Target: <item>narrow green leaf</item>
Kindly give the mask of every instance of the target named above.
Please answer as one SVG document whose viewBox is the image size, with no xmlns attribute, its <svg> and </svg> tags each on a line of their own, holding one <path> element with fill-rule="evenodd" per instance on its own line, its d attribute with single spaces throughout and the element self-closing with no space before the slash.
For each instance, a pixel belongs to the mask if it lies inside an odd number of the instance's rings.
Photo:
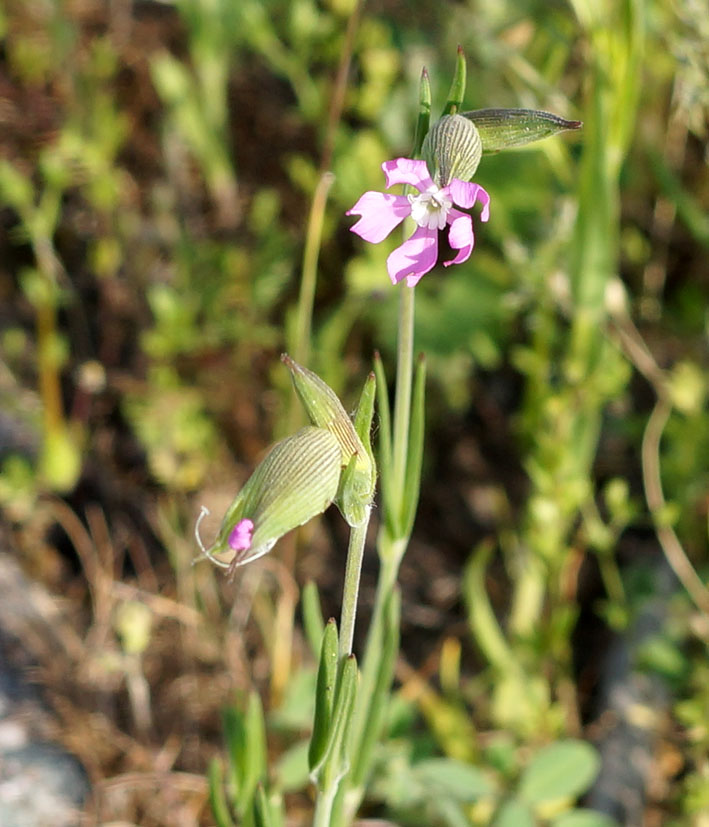
<svg viewBox="0 0 709 827">
<path fill-rule="evenodd" d="M 243 781 L 239 796 L 239 807 L 241 814 L 250 809 L 257 786 L 266 776 L 267 768 L 267 762 L 265 722 L 261 701 L 257 692 L 250 692 L 244 723 L 245 732 L 244 751 Z"/>
<path fill-rule="evenodd" d="M 264 789 L 263 784 L 259 783 L 256 789 L 254 800 L 254 827 L 275 827 L 271 814 L 271 809 Z"/>
<path fill-rule="evenodd" d="M 305 633 L 313 655 L 317 658 L 319 655 L 325 625 L 320 603 L 318 588 L 314 581 L 308 581 L 303 588 L 301 597 L 303 622 Z"/>
<path fill-rule="evenodd" d="M 519 796 L 531 804 L 537 804 L 562 798 L 575 797 L 587 790 L 599 771 L 600 759 L 597 752 L 591 744 L 577 740 L 567 740 L 553 743 L 539 751 L 525 769 L 520 780 L 518 791 Z"/>
<path fill-rule="evenodd" d="M 384 628 L 378 673 L 365 719 L 366 721 L 357 754 L 352 756 L 352 787 L 363 784 L 368 774 L 374 749 L 382 730 L 389 701 L 389 694 L 393 678 L 396 659 L 399 649 L 399 632 L 401 601 L 399 589 L 395 587 L 390 594 L 385 607 L 383 624 Z"/>
<path fill-rule="evenodd" d="M 244 769 L 246 761 L 245 748 L 244 716 L 240 710 L 234 706 L 228 706 L 222 713 L 224 735 L 228 758 L 228 767 L 227 784 L 229 788 L 229 792 L 233 800 L 238 801 L 242 790 L 244 778 Z"/>
<path fill-rule="evenodd" d="M 425 425 L 425 391 L 426 369 L 425 357 L 421 354 L 417 362 L 414 373 L 409 439 L 403 502 L 403 518 L 404 536 L 409 536 L 412 530 L 419 500 Z"/>
<path fill-rule="evenodd" d="M 397 519 L 398 510 L 391 482 L 392 456 L 392 444 L 391 417 L 388 394 L 388 388 L 382 360 L 379 353 L 375 351 L 374 360 L 374 371 L 376 376 L 377 392 L 377 404 L 379 415 L 379 432 L 378 447 L 381 491 L 382 501 L 382 513 L 391 537 L 402 536 L 398 530 Z"/>
<path fill-rule="evenodd" d="M 412 157 L 416 158 L 420 157 L 421 149 L 423 142 L 428 131 L 430 122 L 431 104 L 432 100 L 430 82 L 427 70 L 424 66 L 422 70 L 419 89 L 419 114 L 417 120 Z"/>
<path fill-rule="evenodd" d="M 466 65 L 465 56 L 462 48 L 459 44 L 457 51 L 456 64 L 453 80 L 448 94 L 448 98 L 442 113 L 444 115 L 457 114 L 460 110 L 465 93 L 466 81 Z"/>
<path fill-rule="evenodd" d="M 327 749 L 331 734 L 333 705 L 337 678 L 338 648 L 338 636 L 337 627 L 334 619 L 330 619 L 325 628 L 322 640 L 321 653 L 318 671 L 316 690 L 313 729 L 308 755 L 309 767 L 311 771 L 316 768 L 323 758 Z"/>
<path fill-rule="evenodd" d="M 468 620 L 474 640 L 480 648 L 489 662 L 503 674 L 515 668 L 516 660 L 504 636 L 490 604 L 485 585 L 485 570 L 493 549 L 492 543 L 481 543 L 474 551 L 465 569 L 463 579 L 463 596 L 467 608 Z"/>
<path fill-rule="evenodd" d="M 476 126 L 482 142 L 483 154 L 525 145 L 551 136 L 563 131 L 580 129 L 583 125 L 581 121 L 570 121 L 548 112 L 523 109 L 495 109 L 491 108 L 460 113 L 465 117 L 471 120 Z"/>
<path fill-rule="evenodd" d="M 234 823 L 230 815 L 224 787 L 224 772 L 221 762 L 217 759 L 213 759 L 209 765 L 207 776 L 208 777 L 209 797 L 213 816 L 217 827 L 235 827 Z"/>
<path fill-rule="evenodd" d="M 347 771 L 349 767 L 348 742 L 348 736 L 354 708 L 358 678 L 358 672 L 356 659 L 354 655 L 349 655 L 345 661 L 339 678 L 332 715 L 332 724 L 326 754 L 320 766 L 314 772 L 319 789 L 326 790 L 337 784 Z"/>
</svg>

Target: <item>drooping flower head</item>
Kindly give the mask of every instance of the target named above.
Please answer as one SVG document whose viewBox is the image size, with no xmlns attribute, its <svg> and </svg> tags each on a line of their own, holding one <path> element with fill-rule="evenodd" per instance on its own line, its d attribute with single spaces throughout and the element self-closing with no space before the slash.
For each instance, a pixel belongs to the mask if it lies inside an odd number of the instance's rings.
<svg viewBox="0 0 709 827">
<path fill-rule="evenodd" d="M 207 510 L 203 508 L 195 527 L 195 537 L 202 556 L 233 574 L 236 569 L 266 554 L 283 535 L 323 512 L 334 502 L 351 527 L 361 526 L 371 510 L 376 480 L 376 465 L 370 442 L 370 431 L 374 407 L 375 381 L 373 373 L 366 381 L 353 423 L 333 390 L 319 377 L 284 354 L 282 360 L 290 370 L 297 393 L 313 424 L 278 442 L 259 464 L 227 510 L 215 539 L 207 548 L 202 541 L 199 529 Z"/>
<path fill-rule="evenodd" d="M 429 144 L 430 161 L 400 158 L 382 163 L 388 188 L 396 184 L 406 184 L 418 190 L 418 194 L 397 195 L 372 191 L 364 193 L 347 214 L 361 216 L 351 230 L 369 242 L 378 243 L 409 216 L 418 225 L 407 241 L 391 253 L 387 260 L 387 269 L 392 283 L 396 284 L 405 279 L 408 286 L 413 287 L 437 263 L 439 232 L 449 226 L 448 243 L 457 253 L 451 260 L 443 262 L 445 266 L 462 263 L 470 257 L 475 241 L 471 214 L 461 211 L 472 208 L 478 200 L 483 207 L 480 217 L 482 221 L 488 221 L 490 196 L 481 186 L 454 176 L 458 171 L 466 177 L 472 176 L 480 157 L 480 150 L 475 146 L 474 159 L 468 145 L 464 154 L 454 154 L 450 149 L 458 149 L 454 141 L 446 141 L 451 126 L 458 128 L 458 119 L 467 125 L 471 123 L 458 116 L 445 116 L 429 134 L 433 137 Z M 434 169 L 433 178 L 429 169 Z"/>
</svg>

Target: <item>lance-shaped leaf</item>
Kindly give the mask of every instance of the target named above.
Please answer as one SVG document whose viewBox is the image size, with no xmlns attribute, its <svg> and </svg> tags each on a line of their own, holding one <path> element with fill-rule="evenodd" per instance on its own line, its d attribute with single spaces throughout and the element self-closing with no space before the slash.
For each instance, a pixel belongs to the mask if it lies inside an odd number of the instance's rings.
<svg viewBox="0 0 709 827">
<path fill-rule="evenodd" d="M 311 776 L 321 791 L 329 789 L 339 781 L 349 769 L 349 745 L 348 736 L 351 724 L 359 675 L 355 656 L 350 654 L 344 662 L 338 681 L 332 716 L 332 721 L 325 753 L 320 765 L 316 767 Z"/>
<path fill-rule="evenodd" d="M 303 586 L 301 601 L 303 622 L 306 638 L 315 657 L 319 657 L 323 635 L 325 628 L 317 585 L 314 581 L 310 580 Z"/>
<path fill-rule="evenodd" d="M 447 101 L 443 111 L 443 115 L 449 115 L 458 113 L 462 104 L 465 93 L 467 68 L 466 66 L 465 57 L 462 47 L 459 45 L 457 50 L 456 63 L 453 80 L 448 95 Z"/>
<path fill-rule="evenodd" d="M 377 379 L 377 389 L 379 424 L 378 435 L 378 445 L 381 485 L 382 511 L 390 537 L 402 537 L 402 528 L 399 523 L 399 510 L 397 506 L 398 499 L 392 485 L 392 438 L 391 415 L 388 394 L 388 388 L 383 363 L 379 353 L 375 351 L 374 362 L 374 368 Z"/>
<path fill-rule="evenodd" d="M 337 678 L 338 654 L 338 634 L 335 619 L 330 619 L 324 630 L 317 678 L 313 730 L 308 753 L 308 761 L 311 772 L 319 765 L 327 749 L 331 730 L 333 709 Z"/>
<path fill-rule="evenodd" d="M 431 103 L 432 101 L 431 94 L 430 80 L 425 66 L 422 71 L 419 88 L 419 112 L 416 125 L 412 157 L 416 158 L 420 157 L 421 150 L 425 136 L 428 132 L 430 123 Z"/>
<path fill-rule="evenodd" d="M 226 512 L 215 542 L 207 550 L 202 546 L 202 553 L 218 565 L 232 570 L 267 553 L 280 537 L 326 510 L 335 498 L 341 474 L 341 452 L 338 440 L 327 429 L 308 426 L 276 444 L 254 472 Z"/>
<path fill-rule="evenodd" d="M 580 129 L 583 125 L 581 121 L 572 121 L 544 111 L 521 109 L 503 109 L 492 108 L 464 112 L 460 114 L 475 124 L 481 140 L 483 153 L 489 153 L 521 146 L 546 138 L 564 131 Z"/>
</svg>

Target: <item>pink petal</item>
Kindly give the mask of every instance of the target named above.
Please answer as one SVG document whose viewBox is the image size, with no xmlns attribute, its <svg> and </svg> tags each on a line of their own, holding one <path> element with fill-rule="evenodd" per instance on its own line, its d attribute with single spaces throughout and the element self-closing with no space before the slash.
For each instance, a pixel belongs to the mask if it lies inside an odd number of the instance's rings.
<svg viewBox="0 0 709 827">
<path fill-rule="evenodd" d="M 237 552 L 249 549 L 251 546 L 252 534 L 254 526 L 253 521 L 249 519 L 242 519 L 231 531 L 228 538 L 228 547 Z"/>
<path fill-rule="evenodd" d="M 399 224 L 411 213 L 411 206 L 407 198 L 403 196 L 370 191 L 364 193 L 353 207 L 345 215 L 361 215 L 360 220 L 349 229 L 360 236 L 365 240 L 374 243 L 379 243 Z"/>
<path fill-rule="evenodd" d="M 406 158 L 399 158 L 391 161 L 387 161 L 382 164 L 382 168 L 387 178 L 387 188 L 395 184 L 410 184 L 417 188 L 419 191 L 423 191 L 435 185 L 430 176 L 425 160 L 414 160 Z"/>
<path fill-rule="evenodd" d="M 435 266 L 438 252 L 438 229 L 430 230 L 425 227 L 418 227 L 411 237 L 389 255 L 387 262 L 387 269 L 392 283 L 397 284 L 406 277 L 408 287 L 415 286 L 419 279 Z"/>
<path fill-rule="evenodd" d="M 444 266 L 448 266 L 461 263 L 468 259 L 474 246 L 474 237 L 472 221 L 470 216 L 455 209 L 451 209 L 448 217 L 453 219 L 450 223 L 450 228 L 448 240 L 451 248 L 459 250 L 458 254 L 451 260 L 444 262 Z"/>
<path fill-rule="evenodd" d="M 479 218 L 485 223 L 489 217 L 489 206 L 490 198 L 487 192 L 480 185 L 470 182 L 465 182 L 459 179 L 453 178 L 447 189 L 455 204 L 466 209 L 471 207 L 479 200 L 483 205 L 483 209 Z"/>
</svg>

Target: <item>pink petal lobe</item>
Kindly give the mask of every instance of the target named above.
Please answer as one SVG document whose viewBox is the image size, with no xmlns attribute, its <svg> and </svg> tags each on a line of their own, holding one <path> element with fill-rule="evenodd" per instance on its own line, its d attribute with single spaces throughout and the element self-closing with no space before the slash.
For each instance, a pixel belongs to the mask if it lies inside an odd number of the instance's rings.
<svg viewBox="0 0 709 827">
<path fill-rule="evenodd" d="M 403 196 L 370 191 L 364 193 L 346 215 L 361 215 L 361 219 L 349 229 L 365 240 L 374 243 L 379 243 L 399 224 L 411 213 L 411 206 L 407 198 Z"/>
<path fill-rule="evenodd" d="M 251 546 L 252 534 L 254 526 L 253 521 L 249 519 L 242 519 L 231 531 L 228 538 L 228 547 L 237 552 L 249 549 Z"/>
<path fill-rule="evenodd" d="M 474 244 L 474 235 L 472 221 L 470 216 L 457 210 L 453 209 L 449 213 L 449 218 L 452 218 L 448 239 L 450 246 L 459 251 L 455 257 L 451 260 L 444 262 L 444 266 L 448 266 L 461 263 L 465 261 L 470 257 Z"/>
<path fill-rule="evenodd" d="M 431 178 L 425 160 L 415 160 L 404 158 L 399 158 L 391 161 L 387 161 L 382 164 L 382 168 L 386 176 L 388 188 L 395 184 L 409 184 L 421 191 L 423 191 L 435 185 Z"/>
<path fill-rule="evenodd" d="M 483 206 L 480 215 L 480 220 L 483 222 L 487 222 L 490 215 L 489 204 L 490 206 L 490 197 L 485 188 L 479 187 L 477 199 Z"/>
<path fill-rule="evenodd" d="M 487 221 L 489 217 L 489 206 L 490 198 L 487 192 L 479 185 L 472 182 L 465 182 L 459 179 L 453 178 L 447 189 L 455 204 L 465 209 L 472 207 L 479 200 L 483 205 L 483 209 L 480 217 L 482 221 Z"/>
<path fill-rule="evenodd" d="M 431 230 L 425 227 L 418 227 L 411 237 L 389 255 L 387 262 L 387 269 L 392 283 L 396 284 L 406 278 L 408 286 L 414 287 L 418 280 L 435 266 L 438 252 L 438 229 Z"/>
</svg>

